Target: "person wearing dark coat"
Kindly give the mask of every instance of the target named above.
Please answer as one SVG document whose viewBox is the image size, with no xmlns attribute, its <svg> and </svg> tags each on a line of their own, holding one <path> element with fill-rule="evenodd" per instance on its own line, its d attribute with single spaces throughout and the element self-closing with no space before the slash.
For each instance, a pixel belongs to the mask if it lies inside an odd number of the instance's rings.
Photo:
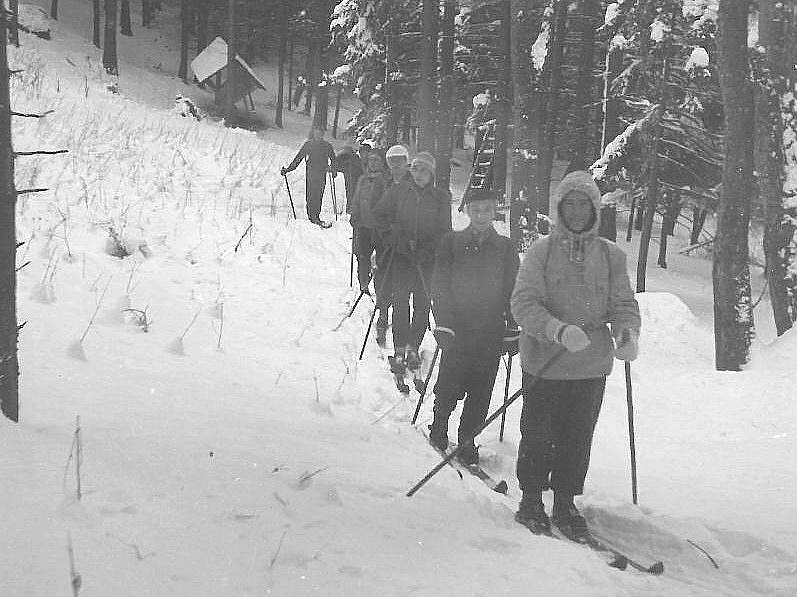
<svg viewBox="0 0 797 597">
<path fill-rule="evenodd" d="M 314 128 L 311 133 L 311 137 L 302 146 L 292 161 L 288 166 L 281 168 L 281 174 L 284 175 L 296 169 L 302 161 L 306 161 L 306 209 L 308 217 L 311 222 L 324 228 L 332 225 L 320 220 L 320 215 L 323 195 L 326 184 L 327 171 L 332 172 L 333 176 L 337 176 L 334 151 L 331 144 L 324 140 L 324 130 Z"/>
<path fill-rule="evenodd" d="M 549 534 L 553 523 L 568 537 L 579 539 L 590 535 L 585 520 L 574 504 L 574 496 L 581 495 L 588 469 L 593 435 L 602 403 L 607 376 L 611 373 L 614 359 L 629 361 L 636 359 L 641 321 L 639 307 L 630 285 L 625 253 L 614 243 L 598 236 L 601 195 L 591 175 L 585 171 L 574 171 L 564 177 L 558 187 L 551 210 L 555 223 L 554 232 L 532 244 L 519 271 L 511 300 L 512 311 L 521 328 L 520 353 L 523 372 L 523 406 L 520 425 L 521 437 L 517 462 L 517 476 L 523 493 L 516 519 L 533 530 Z M 541 493 L 549 487 L 553 489 L 554 501 L 551 519 L 545 511 Z"/>
<path fill-rule="evenodd" d="M 451 200 L 449 192 L 434 186 L 435 159 L 428 152 L 422 152 L 413 159 L 410 169 L 412 180 L 403 180 L 390 186 L 373 211 L 379 229 L 387 231 L 387 240 L 392 254 L 388 256 L 390 265 L 388 273 L 392 291 L 394 356 L 392 361 L 394 373 L 403 373 L 407 367 L 415 371 L 420 365 L 418 349 L 429 323 L 430 285 L 435 253 L 439 241 L 445 233 L 451 230 Z M 412 302 L 412 317 L 410 320 L 410 302 Z"/>
<path fill-rule="evenodd" d="M 465 230 L 447 233 L 438 244 L 432 282 L 433 311 L 436 325 L 434 334 L 442 353 L 437 382 L 435 386 L 434 419 L 430 427 L 430 442 L 442 451 L 448 448 L 448 421 L 459 400 L 465 399 L 458 431 L 458 444 L 463 445 L 458 457 L 465 464 L 478 464 L 478 452 L 470 435 L 486 420 L 501 354 L 510 351 L 519 334 L 510 310 L 510 299 L 519 265 L 519 258 L 511 240 L 497 233 L 492 224 L 495 213 L 495 195 L 488 190 L 480 190 L 468 195 L 465 210 L 471 221 Z"/>
<path fill-rule="evenodd" d="M 366 173 L 360 177 L 350 207 L 350 222 L 352 226 L 354 235 L 354 248 L 358 266 L 358 281 L 362 292 L 369 292 L 369 286 L 371 274 L 371 256 L 377 251 L 377 267 L 374 273 L 374 285 L 378 294 L 382 287 L 382 274 L 386 264 L 379 262 L 383 260 L 383 251 L 379 250 L 381 245 L 373 210 L 376 205 L 382 197 L 388 182 L 384 171 L 385 167 L 381 157 L 376 151 L 369 154 Z M 376 305 L 380 305 L 379 296 Z"/>
<path fill-rule="evenodd" d="M 338 171 L 343 173 L 346 193 L 346 213 L 351 213 L 351 207 L 359 180 L 364 172 L 364 168 L 365 160 L 356 152 L 351 144 L 346 144 L 342 150 L 337 155 L 335 159 L 335 164 Z"/>
</svg>

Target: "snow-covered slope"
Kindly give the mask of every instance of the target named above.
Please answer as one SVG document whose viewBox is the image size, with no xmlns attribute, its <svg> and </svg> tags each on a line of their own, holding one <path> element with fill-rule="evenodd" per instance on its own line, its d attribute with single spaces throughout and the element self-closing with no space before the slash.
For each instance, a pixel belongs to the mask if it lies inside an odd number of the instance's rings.
<svg viewBox="0 0 797 597">
<path fill-rule="evenodd" d="M 792 446 L 796 433 L 794 331 L 769 347 L 758 346 L 753 365 L 743 374 L 714 373 L 710 332 L 679 298 L 674 270 L 651 285 L 661 291 L 640 296 L 645 324 L 641 358 L 633 364 L 641 509 L 630 505 L 624 376 L 621 367 L 610 377 L 583 508 L 591 523 L 641 560 L 663 559 L 667 570 L 661 578 L 613 570 L 583 548 L 533 536 L 511 519 L 519 495 L 513 474 L 519 404 L 510 412 L 503 444 L 492 427 L 480 439 L 491 471 L 510 480 L 510 496 L 505 499 L 446 467 L 412 499 L 405 491 L 437 462 L 435 454 L 408 422 L 415 402 L 397 394 L 377 347 L 370 341 L 362 361 L 356 360 L 371 305 L 367 302 L 334 333 L 354 293 L 348 286 L 350 229 L 343 219 L 325 232 L 304 220 L 301 173 L 290 179 L 299 220 L 294 222 L 278 169 L 294 152 L 269 137 L 192 121 L 109 92 L 97 68 L 75 58 L 75 48 L 25 37 L 11 60 L 25 72 L 14 86 L 13 107 L 24 112 L 55 110 L 44 119 L 15 121 L 15 149 L 70 149 L 66 156 L 18 159 L 18 186 L 52 189 L 19 198 L 20 263 L 31 262 L 19 272 L 20 319 L 28 322 L 20 338 L 22 423 L 0 422 L 0 529 L 0 595 L 70 596 L 68 541 L 82 582 L 81 596 L 382 595 L 791 595 L 797 591 L 797 508 Z M 81 423 L 81 500 L 77 501 L 74 460 L 68 462 L 77 415 Z M 132 254 L 122 260 L 105 252 L 111 227 Z M 147 332 L 125 308 L 147 312 Z M 708 551 L 721 567 L 716 569 L 687 539 Z M 96 319 L 79 347 L 75 347 L 99 303 Z M 499 374 L 493 407 L 500 405 L 503 379 Z M 431 417 L 427 399 L 420 424 Z M 333 219 L 327 196 L 323 217 Z M 520 384 L 516 366 L 510 387 Z"/>
</svg>

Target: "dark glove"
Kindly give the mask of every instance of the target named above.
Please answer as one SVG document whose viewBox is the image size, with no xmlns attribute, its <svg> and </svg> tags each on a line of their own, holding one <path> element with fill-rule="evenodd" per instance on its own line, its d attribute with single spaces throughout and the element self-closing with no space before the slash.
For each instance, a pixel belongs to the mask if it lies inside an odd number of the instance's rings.
<svg viewBox="0 0 797 597">
<path fill-rule="evenodd" d="M 285 167 L 281 167 L 280 169 L 280 173 L 283 177 L 284 176 L 286 175 L 288 171 Z"/>
<path fill-rule="evenodd" d="M 449 328 L 437 326 L 433 333 L 438 345 L 442 351 L 448 351 L 454 344 L 455 336 L 455 332 Z"/>
<path fill-rule="evenodd" d="M 614 354 L 617 359 L 630 362 L 635 360 L 638 355 L 638 344 L 639 330 L 631 328 L 625 328 L 620 331 L 616 340 L 616 346 Z"/>
<path fill-rule="evenodd" d="M 520 329 L 516 326 L 511 326 L 507 325 L 504 331 L 503 338 L 503 352 L 507 354 L 510 358 L 519 353 L 519 347 Z"/>
</svg>

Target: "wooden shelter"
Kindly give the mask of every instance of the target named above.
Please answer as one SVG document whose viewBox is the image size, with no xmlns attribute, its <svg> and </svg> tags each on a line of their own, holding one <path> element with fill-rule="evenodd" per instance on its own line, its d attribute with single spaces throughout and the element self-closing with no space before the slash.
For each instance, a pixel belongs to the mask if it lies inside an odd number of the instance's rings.
<svg viewBox="0 0 797 597">
<path fill-rule="evenodd" d="M 228 64 L 228 46 L 222 37 L 216 37 L 191 63 L 191 68 L 198 81 L 206 84 L 215 90 L 215 103 L 222 104 L 227 90 L 227 80 L 226 71 Z M 266 90 L 265 85 L 240 55 L 236 54 L 234 63 L 237 69 L 234 78 L 235 90 L 234 88 L 233 104 L 243 99 L 244 107 L 254 112 L 254 104 L 251 96 L 252 92 L 258 89 Z M 247 107 L 247 98 L 249 103 Z"/>
</svg>

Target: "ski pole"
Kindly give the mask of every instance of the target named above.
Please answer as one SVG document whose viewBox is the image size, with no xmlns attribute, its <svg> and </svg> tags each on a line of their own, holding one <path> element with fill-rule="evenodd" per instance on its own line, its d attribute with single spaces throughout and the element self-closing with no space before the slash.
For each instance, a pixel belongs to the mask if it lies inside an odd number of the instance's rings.
<svg viewBox="0 0 797 597">
<path fill-rule="evenodd" d="M 461 452 L 466 445 L 470 445 L 473 441 L 486 427 L 507 410 L 509 406 L 523 394 L 523 387 L 509 397 L 507 401 L 470 434 L 469 437 L 458 443 L 457 447 L 452 451 L 439 463 L 431 470 L 407 492 L 406 496 L 411 497 L 436 474 Z M 562 346 L 558 351 L 553 354 L 544 364 L 539 371 L 527 390 L 530 391 L 538 383 L 542 376 L 561 356 L 567 350 Z"/>
<path fill-rule="evenodd" d="M 368 337 L 372 328 L 378 305 L 375 303 L 373 308 L 371 314 L 359 355 L 358 360 L 362 360 L 367 342 Z M 382 297 L 385 284 L 387 281 L 395 252 L 391 247 L 389 257 L 385 271 L 385 274 L 377 291 L 377 297 Z"/>
<path fill-rule="evenodd" d="M 287 174 L 286 172 L 283 176 L 285 180 L 286 187 L 293 215 L 295 220 L 297 219 L 293 199 L 292 201 L 292 196 L 289 183 L 287 178 Z"/>
<path fill-rule="evenodd" d="M 506 363 L 506 374 L 504 396 L 504 404 L 506 404 L 508 399 L 509 393 L 510 381 L 511 375 L 512 361 L 513 355 L 507 354 L 508 359 Z M 502 412 L 499 435 L 499 441 L 503 442 L 505 424 L 506 416 L 506 411 Z"/>
<path fill-rule="evenodd" d="M 423 390 L 420 394 L 412 419 L 411 424 L 415 424 L 429 384 L 434 367 L 441 351 L 439 344 L 435 350 L 431 364 L 423 385 Z"/>
<path fill-rule="evenodd" d="M 350 255 L 350 287 L 353 286 L 354 262 L 355 237 L 355 233 L 353 229 L 352 238 L 351 248 Z"/>
<path fill-rule="evenodd" d="M 338 218 L 338 216 L 335 187 L 334 178 L 331 172 L 328 172 L 328 178 L 330 182 L 330 187 L 331 197 L 333 205 L 333 209 L 336 222 Z"/>
<path fill-rule="evenodd" d="M 628 422 L 631 466 L 632 486 L 632 498 L 634 506 L 638 504 L 637 469 L 636 464 L 635 436 L 634 425 L 633 398 L 631 376 L 631 367 L 629 361 L 625 361 L 625 374 L 628 411 Z"/>
</svg>

